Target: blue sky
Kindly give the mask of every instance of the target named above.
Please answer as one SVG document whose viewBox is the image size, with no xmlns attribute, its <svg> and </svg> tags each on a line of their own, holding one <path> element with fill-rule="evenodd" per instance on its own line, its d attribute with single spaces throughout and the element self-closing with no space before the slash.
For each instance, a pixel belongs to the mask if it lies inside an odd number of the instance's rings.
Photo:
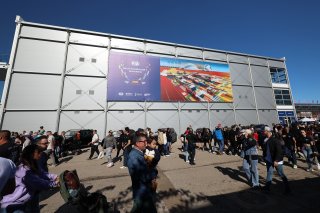
<svg viewBox="0 0 320 213">
<path fill-rule="evenodd" d="M 314 0 L 270 0 L 266 1 L 260 0 L 227 0 L 223 1 L 213 0 L 116 0 L 94 0 L 90 1 L 78 0 L 57 0 L 53 1 L 33 0 L 6 0 L 1 2 L 0 25 L 0 54 L 10 54 L 15 27 L 15 16 L 20 15 L 25 21 L 76 28 L 143 38 L 203 47 L 245 53 L 278 58 L 285 57 L 294 98 L 298 102 L 303 102 L 315 100 L 320 100 L 319 86 L 320 72 L 318 64 L 320 56 L 320 11 L 320 1 Z"/>
</svg>

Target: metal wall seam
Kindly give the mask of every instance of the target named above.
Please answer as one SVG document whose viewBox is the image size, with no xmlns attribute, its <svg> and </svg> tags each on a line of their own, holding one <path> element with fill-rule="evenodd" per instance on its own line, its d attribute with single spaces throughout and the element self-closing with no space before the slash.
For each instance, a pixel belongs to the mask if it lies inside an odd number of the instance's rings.
<svg viewBox="0 0 320 213">
<path fill-rule="evenodd" d="M 147 127 L 147 110 L 148 112 L 147 103 L 145 99 L 143 108 L 144 110 L 144 129 L 148 128 Z M 147 44 L 145 43 L 148 43 L 144 40 L 143 42 L 144 46 L 144 51 L 143 53 L 146 57 L 147 53 Z"/>
<path fill-rule="evenodd" d="M 178 123 L 179 129 L 178 134 L 181 135 L 181 122 L 180 118 L 181 114 L 181 110 L 180 101 L 178 103 Z"/>
<path fill-rule="evenodd" d="M 10 55 L 9 64 L 7 71 L 6 77 L 4 85 L 2 98 L 1 101 L 2 105 L 0 123 L 0 129 L 2 129 L 4 117 L 6 109 L 9 91 L 9 90 L 11 83 L 12 77 L 12 73 L 14 66 L 17 50 L 19 40 L 19 36 L 21 32 L 22 22 L 23 21 L 21 17 L 20 16 L 16 16 L 16 28 Z"/>
<path fill-rule="evenodd" d="M 256 109 L 258 122 L 260 125 L 260 118 L 258 108 L 256 96 L 254 85 L 252 73 L 250 58 L 248 57 L 247 56 L 248 62 L 250 75 L 252 87 L 254 98 Z"/>
<path fill-rule="evenodd" d="M 61 75 L 61 85 L 59 101 L 58 105 L 57 114 L 56 127 L 55 132 L 58 132 L 59 130 L 60 121 L 61 113 L 62 102 L 63 98 L 63 94 L 65 78 L 65 74 L 67 66 L 67 62 L 68 52 L 69 45 L 70 31 L 67 30 L 67 36 L 65 44 L 65 51 L 64 66 Z"/>
<path fill-rule="evenodd" d="M 272 95 L 274 99 L 274 102 L 275 106 L 274 104 L 277 114 L 277 115 L 276 115 L 278 119 L 278 123 L 280 122 L 279 115 L 278 115 L 278 111 L 276 101 L 274 90 L 273 84 L 272 81 L 272 77 L 270 71 L 270 67 L 269 60 L 267 60 L 267 64 L 269 72 L 269 76 L 271 84 L 272 91 Z"/>
<path fill-rule="evenodd" d="M 49 39 L 39 38 L 30 37 L 26 36 L 19 36 L 20 39 L 32 40 L 41 41 L 49 42 L 58 43 L 65 43 L 65 41 L 61 41 Z"/>
<path fill-rule="evenodd" d="M 109 109 L 108 104 L 108 83 L 109 67 L 110 59 L 111 43 L 111 39 L 112 38 L 108 37 L 108 41 L 107 54 L 107 58 L 108 64 L 106 72 L 105 81 L 106 79 L 106 88 L 105 92 L 106 90 L 105 97 L 106 98 L 105 105 L 105 117 L 104 130 L 103 134 L 104 133 L 103 137 L 105 137 L 107 132 L 108 123 L 107 118 L 108 120 L 108 110 L 109 112 L 108 107 Z M 116 104 L 115 102 L 114 105 Z"/>
<path fill-rule="evenodd" d="M 235 123 L 236 125 L 238 123 L 236 113 L 234 101 L 234 91 L 233 93 L 233 99 L 232 104 L 234 117 Z M 226 54 L 227 63 L 228 63 L 230 69 L 229 54 Z M 231 77 L 231 70 L 230 73 L 230 80 L 232 80 Z M 233 84 L 232 87 L 233 89 Z"/>
<path fill-rule="evenodd" d="M 210 109 L 209 100 L 207 103 L 207 107 L 208 117 L 209 128 L 211 131 L 211 122 Z M 202 60 L 205 61 L 205 58 L 204 49 L 202 49 Z"/>
</svg>

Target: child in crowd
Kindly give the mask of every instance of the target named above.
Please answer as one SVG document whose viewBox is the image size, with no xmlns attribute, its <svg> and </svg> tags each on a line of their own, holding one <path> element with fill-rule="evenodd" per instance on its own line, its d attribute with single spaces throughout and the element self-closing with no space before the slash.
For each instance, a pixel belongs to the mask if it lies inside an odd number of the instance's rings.
<svg viewBox="0 0 320 213">
<path fill-rule="evenodd" d="M 157 185 L 156 179 L 158 174 L 158 171 L 156 167 L 161 157 L 160 158 L 160 153 L 157 148 L 156 149 L 157 144 L 156 140 L 152 137 L 151 136 L 147 142 L 147 146 L 145 152 L 145 159 L 149 170 L 152 178 L 153 179 L 152 184 L 152 188 L 155 192 L 156 191 Z"/>
</svg>

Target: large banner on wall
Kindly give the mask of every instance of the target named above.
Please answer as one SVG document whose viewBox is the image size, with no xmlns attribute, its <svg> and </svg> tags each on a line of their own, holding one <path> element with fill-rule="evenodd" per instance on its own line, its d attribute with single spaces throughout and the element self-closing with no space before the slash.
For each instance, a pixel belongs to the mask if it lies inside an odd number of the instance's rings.
<svg viewBox="0 0 320 213">
<path fill-rule="evenodd" d="M 112 101 L 160 101 L 160 77 L 159 73 L 160 65 L 160 61 L 159 57 L 148 56 L 135 54 L 131 54 L 115 52 L 110 52 L 109 62 L 108 85 L 108 95 L 107 100 Z"/>
<path fill-rule="evenodd" d="M 192 60 L 188 60 L 132 54 L 115 52 L 111 52 L 109 60 L 108 89 L 108 101 L 159 101 L 204 102 L 233 102 L 231 78 L 228 64 L 204 62 Z"/>
</svg>

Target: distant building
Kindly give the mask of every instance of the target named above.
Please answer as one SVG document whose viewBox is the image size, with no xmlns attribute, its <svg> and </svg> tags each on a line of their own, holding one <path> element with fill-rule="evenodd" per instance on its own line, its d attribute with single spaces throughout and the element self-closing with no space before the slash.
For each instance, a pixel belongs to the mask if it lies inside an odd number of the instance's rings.
<svg viewBox="0 0 320 213">
<path fill-rule="evenodd" d="M 318 118 L 319 120 L 320 116 L 320 103 L 318 102 L 316 103 L 295 103 L 295 107 L 298 119 L 299 118 L 307 117 Z"/>
</svg>

